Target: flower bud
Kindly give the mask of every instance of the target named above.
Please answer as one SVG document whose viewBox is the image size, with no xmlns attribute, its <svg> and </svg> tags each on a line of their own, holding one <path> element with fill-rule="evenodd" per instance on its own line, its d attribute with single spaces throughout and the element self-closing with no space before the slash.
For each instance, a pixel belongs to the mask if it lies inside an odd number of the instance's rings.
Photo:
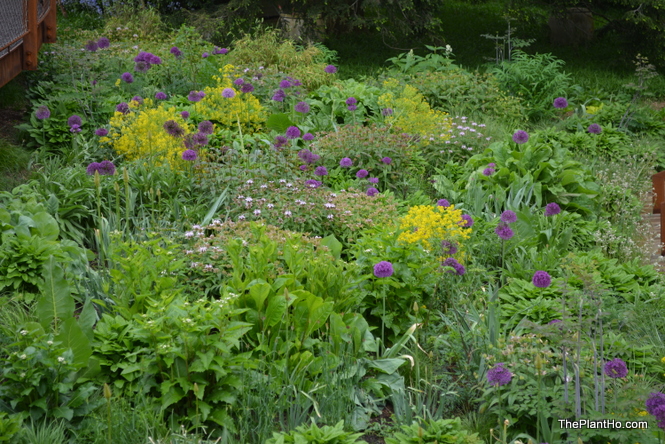
<svg viewBox="0 0 665 444">
<path fill-rule="evenodd" d="M 112 392 L 110 386 L 106 383 L 104 383 L 103 388 L 103 395 L 108 401 L 112 396 Z"/>
</svg>

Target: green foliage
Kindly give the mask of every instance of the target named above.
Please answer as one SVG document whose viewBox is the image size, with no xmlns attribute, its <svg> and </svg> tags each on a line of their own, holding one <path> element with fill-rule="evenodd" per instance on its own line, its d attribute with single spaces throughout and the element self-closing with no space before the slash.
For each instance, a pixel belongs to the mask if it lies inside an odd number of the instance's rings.
<svg viewBox="0 0 665 444">
<path fill-rule="evenodd" d="M 448 71 L 453 69 L 453 63 L 451 59 L 452 53 L 450 46 L 444 47 L 436 47 L 424 45 L 431 52 L 424 56 L 425 57 L 414 54 L 413 50 L 400 54 L 396 57 L 390 58 L 386 61 L 391 63 L 396 70 L 403 74 L 414 74 L 428 71 L 432 72 L 443 71 Z M 436 52 L 442 50 L 442 55 Z"/>
<path fill-rule="evenodd" d="M 368 82 L 359 82 L 353 79 L 348 79 L 329 85 L 323 85 L 310 93 L 311 100 L 310 102 L 314 111 L 309 118 L 314 126 L 319 130 L 323 131 L 338 130 L 338 125 L 360 122 L 368 118 L 380 119 L 381 111 L 377 100 L 382 90 Z M 354 97 L 358 102 L 356 111 L 350 112 L 345 102 L 349 97 Z"/>
<path fill-rule="evenodd" d="M 459 417 L 454 419 L 422 420 L 409 426 L 402 426 L 400 432 L 395 433 L 394 437 L 386 437 L 386 444 L 418 444 L 422 443 L 435 444 L 479 444 L 484 441 L 479 438 L 477 434 L 473 434 L 463 428 Z"/>
<path fill-rule="evenodd" d="M 552 105 L 552 101 L 557 97 L 566 95 L 570 86 L 570 74 L 563 72 L 562 69 L 564 62 L 550 54 L 539 54 L 532 56 L 520 51 L 514 51 L 513 56 L 513 61 L 503 63 L 492 72 L 503 89 L 513 96 L 521 99 L 525 106 L 525 112 L 529 120 L 537 121 L 554 115 L 555 110 Z"/>
<path fill-rule="evenodd" d="M 324 426 L 319 428 L 313 420 L 310 426 L 301 426 L 288 433 L 283 432 L 279 433 L 275 432 L 272 438 L 265 441 L 265 444 L 285 444 L 289 443 L 298 444 L 348 444 L 359 443 L 358 439 L 363 433 L 352 433 L 344 431 L 344 421 L 340 421 L 334 426 Z"/>
<path fill-rule="evenodd" d="M 14 415 L 10 416 L 4 412 L 0 412 L 0 442 L 6 442 L 11 441 L 14 436 L 19 432 L 21 425 L 21 417 L 18 415 Z"/>
</svg>

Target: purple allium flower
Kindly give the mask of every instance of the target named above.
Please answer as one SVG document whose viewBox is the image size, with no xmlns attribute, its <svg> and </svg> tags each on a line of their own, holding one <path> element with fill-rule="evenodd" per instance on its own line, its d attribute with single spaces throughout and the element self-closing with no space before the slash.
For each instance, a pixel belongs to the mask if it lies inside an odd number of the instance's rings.
<svg viewBox="0 0 665 444">
<path fill-rule="evenodd" d="M 305 133 L 302 138 L 305 141 L 310 141 L 314 139 L 314 135 L 310 133 Z"/>
<path fill-rule="evenodd" d="M 208 137 L 205 133 L 198 132 L 192 136 L 192 142 L 197 145 L 206 145 L 208 142 Z"/>
<path fill-rule="evenodd" d="M 329 74 L 333 74 L 337 72 L 337 68 L 333 65 L 327 65 L 324 69 L 325 72 Z"/>
<path fill-rule="evenodd" d="M 306 165 L 300 165 L 299 168 L 302 172 L 303 171 L 307 170 L 308 166 Z"/>
<path fill-rule="evenodd" d="M 142 51 L 140 51 L 138 55 L 133 59 L 135 63 L 136 62 L 141 62 L 141 61 L 149 63 L 149 56 L 153 55 L 152 54 Z"/>
<path fill-rule="evenodd" d="M 611 378 L 622 378 L 626 377 L 628 372 L 626 363 L 620 358 L 616 358 L 607 362 L 604 367 L 604 371 L 607 376 Z"/>
<path fill-rule="evenodd" d="M 496 166 L 496 164 L 494 163 L 490 163 L 489 162 L 488 167 L 493 168 L 497 167 Z"/>
<path fill-rule="evenodd" d="M 303 149 L 298 152 L 298 157 L 306 163 L 311 164 L 317 161 L 320 157 L 309 150 L 307 149 Z"/>
<path fill-rule="evenodd" d="M 234 85 L 239 86 L 243 85 L 245 82 L 243 78 L 238 78 L 233 81 Z"/>
<path fill-rule="evenodd" d="M 80 125 L 76 124 L 70 126 L 70 132 L 74 133 L 78 133 L 81 132 L 81 128 Z"/>
<path fill-rule="evenodd" d="M 92 162 L 87 166 L 86 171 L 87 175 L 94 175 L 94 173 L 99 171 L 100 165 L 100 163 L 94 162 Z"/>
<path fill-rule="evenodd" d="M 437 206 L 445 207 L 449 207 L 451 205 L 449 201 L 446 199 L 441 199 L 437 201 Z"/>
<path fill-rule="evenodd" d="M 527 142 L 529 138 L 529 134 L 525 131 L 521 130 L 518 130 L 513 134 L 512 139 L 515 143 L 519 144 L 523 144 Z"/>
<path fill-rule="evenodd" d="M 377 184 L 379 181 L 379 179 L 374 177 L 370 178 L 369 177 L 368 181 L 373 184 Z"/>
<path fill-rule="evenodd" d="M 149 70 L 150 66 L 150 64 L 144 61 L 140 61 L 136 63 L 135 66 L 134 70 L 137 72 L 146 72 Z"/>
<path fill-rule="evenodd" d="M 594 123 L 590 125 L 589 126 L 587 130 L 590 133 L 595 134 L 599 134 L 602 132 L 602 128 L 598 124 Z"/>
<path fill-rule="evenodd" d="M 197 156 L 197 152 L 191 149 L 186 149 L 182 154 L 182 159 L 186 161 L 192 161 L 196 160 Z"/>
<path fill-rule="evenodd" d="M 180 113 L 182 118 L 184 119 L 188 119 L 190 115 L 191 114 L 187 111 L 183 111 Z"/>
<path fill-rule="evenodd" d="M 502 386 L 507 384 L 511 382 L 513 374 L 509 370 L 505 368 L 503 363 L 497 363 L 494 367 L 487 372 L 487 378 L 490 385 L 498 386 Z"/>
<path fill-rule="evenodd" d="M 296 104 L 294 108 L 296 112 L 302 113 L 304 114 L 309 112 L 310 111 L 310 107 L 308 103 L 303 101 L 301 101 Z"/>
<path fill-rule="evenodd" d="M 142 97 L 137 95 L 132 98 L 132 101 L 135 101 L 140 104 L 143 104 L 143 100 L 144 101 Z"/>
<path fill-rule="evenodd" d="M 536 271 L 533 276 L 532 281 L 533 285 L 539 288 L 548 288 L 551 284 L 551 277 L 547 272 L 543 271 Z"/>
<path fill-rule="evenodd" d="M 117 112 L 121 112 L 123 114 L 127 114 L 130 112 L 129 105 L 125 102 L 121 102 L 116 106 L 116 110 Z"/>
<path fill-rule="evenodd" d="M 97 44 L 100 49 L 104 49 L 109 47 L 110 45 L 110 41 L 109 39 L 105 37 L 101 37 L 97 42 Z"/>
<path fill-rule="evenodd" d="M 229 51 L 229 49 L 225 48 L 221 48 L 217 53 L 218 54 L 220 54 L 224 55 L 228 53 Z"/>
<path fill-rule="evenodd" d="M 254 91 L 254 87 L 251 83 L 247 82 L 240 87 L 240 91 L 243 93 L 250 93 Z"/>
<path fill-rule="evenodd" d="M 173 136 L 174 137 L 180 137 L 184 135 L 184 130 L 183 128 L 179 126 L 177 122 L 173 120 L 169 120 L 164 123 L 163 127 L 169 135 Z"/>
<path fill-rule="evenodd" d="M 286 97 L 286 93 L 281 89 L 277 89 L 276 91 L 275 89 L 272 99 L 274 101 L 283 102 Z"/>
<path fill-rule="evenodd" d="M 281 88 L 289 88 L 293 86 L 293 84 L 287 79 L 283 79 L 285 80 L 280 81 L 279 86 Z"/>
<path fill-rule="evenodd" d="M 222 97 L 227 98 L 231 98 L 235 97 L 235 90 L 232 88 L 226 88 L 221 92 Z"/>
<path fill-rule="evenodd" d="M 99 48 L 99 46 L 97 42 L 93 40 L 88 40 L 85 46 L 85 49 L 90 52 L 96 52 Z"/>
<path fill-rule="evenodd" d="M 382 115 L 384 116 L 388 116 L 392 115 L 394 111 L 393 110 L 392 108 L 385 108 L 383 109 L 382 110 Z"/>
<path fill-rule="evenodd" d="M 557 203 L 552 202 L 552 203 L 547 204 L 545 208 L 545 216 L 552 216 L 560 213 L 561 209 Z"/>
<path fill-rule="evenodd" d="M 366 195 L 372 197 L 379 193 L 378 189 L 377 189 L 374 187 L 369 187 L 366 192 Z"/>
<path fill-rule="evenodd" d="M 665 394 L 658 392 L 652 392 L 649 397 L 646 401 L 646 409 L 649 414 L 656 416 L 656 413 L 659 407 L 665 407 Z M 661 420 L 664 418 L 659 418 L 657 419 Z"/>
<path fill-rule="evenodd" d="M 502 222 L 507 223 L 513 223 L 517 221 L 517 216 L 515 212 L 510 210 L 506 210 L 501 214 L 500 218 Z"/>
<path fill-rule="evenodd" d="M 39 120 L 44 120 L 49 118 L 51 113 L 49 109 L 46 105 L 42 105 L 37 108 L 35 115 Z"/>
<path fill-rule="evenodd" d="M 495 230 L 495 234 L 497 234 L 497 236 L 503 240 L 507 240 L 511 239 L 514 235 L 513 231 L 508 225 L 504 224 L 499 224 Z"/>
<path fill-rule="evenodd" d="M 202 55 L 202 58 L 207 58 L 209 57 L 209 53 L 208 52 L 204 52 Z"/>
<path fill-rule="evenodd" d="M 548 321 L 548 325 L 554 325 L 560 323 L 562 323 L 562 320 L 558 319 L 555 319 L 553 320 L 549 322 Z"/>
<path fill-rule="evenodd" d="M 441 242 L 442 252 L 445 255 L 453 255 L 457 253 L 458 249 L 456 245 L 452 242 L 450 241 L 444 240 Z"/>
<path fill-rule="evenodd" d="M 73 115 L 69 117 L 67 122 L 70 127 L 77 125 L 80 127 L 82 124 L 82 120 L 80 116 L 76 115 Z"/>
<path fill-rule="evenodd" d="M 200 132 L 207 135 L 211 135 L 213 133 L 214 129 L 212 122 L 206 120 L 199 123 L 198 128 Z"/>
<path fill-rule="evenodd" d="M 567 99 L 563 97 L 559 97 L 554 100 L 553 105 L 555 108 L 560 109 L 566 108 L 568 105 Z"/>
<path fill-rule="evenodd" d="M 311 188 L 317 188 L 321 186 L 322 186 L 322 182 L 312 179 L 310 179 L 305 181 L 305 185 Z"/>
<path fill-rule="evenodd" d="M 124 82 L 129 83 L 133 83 L 134 79 L 131 73 L 127 72 L 126 72 L 121 75 L 121 78 Z"/>
<path fill-rule="evenodd" d="M 199 102 L 202 98 L 199 93 L 200 92 L 194 91 L 190 91 L 190 92 L 188 95 L 188 100 L 192 102 Z"/>
<path fill-rule="evenodd" d="M 349 111 L 353 112 L 357 110 L 357 105 L 348 105 L 347 108 Z"/>
<path fill-rule="evenodd" d="M 167 95 L 163 92 L 158 92 L 155 94 L 155 98 L 158 100 L 165 100 L 167 99 Z"/>
<path fill-rule="evenodd" d="M 350 97 L 345 100 L 346 105 L 356 105 L 358 100 L 353 97 Z"/>
<path fill-rule="evenodd" d="M 324 176 L 328 175 L 328 172 L 326 167 L 324 166 L 319 166 L 315 168 L 314 174 L 318 176 Z"/>
<path fill-rule="evenodd" d="M 394 272 L 393 266 L 390 262 L 386 261 L 382 261 L 374 265 L 374 275 L 378 278 L 383 278 L 392 276 Z"/>
<path fill-rule="evenodd" d="M 182 51 L 177 47 L 175 46 L 170 49 L 170 53 L 174 55 L 177 59 L 178 58 L 181 56 L 182 56 Z"/>
<path fill-rule="evenodd" d="M 460 264 L 457 260 L 451 257 L 448 257 L 450 258 L 446 258 L 443 262 L 442 265 L 448 267 L 452 267 L 457 275 L 464 275 L 466 271 L 464 266 Z M 448 272 L 452 273 L 453 272 L 449 270 Z"/>
<path fill-rule="evenodd" d="M 464 214 L 461 217 L 463 221 L 463 223 L 461 222 L 462 227 L 470 228 L 471 227 L 474 225 L 474 221 L 472 217 L 470 215 Z"/>
<path fill-rule="evenodd" d="M 350 158 L 346 157 L 344 158 L 342 158 L 339 163 L 341 167 L 343 167 L 347 168 L 352 166 L 353 164 L 352 160 Z"/>
<path fill-rule="evenodd" d="M 288 141 L 286 137 L 280 135 L 275 137 L 275 141 L 274 146 L 275 148 L 279 148 L 287 144 Z"/>
<path fill-rule="evenodd" d="M 381 159 L 382 162 L 387 165 L 391 164 L 392 160 L 390 157 L 385 157 Z"/>
<path fill-rule="evenodd" d="M 112 162 L 108 160 L 103 160 L 99 165 L 98 171 L 100 175 L 114 175 L 116 170 L 115 166 Z"/>
<path fill-rule="evenodd" d="M 356 177 L 359 178 L 364 178 L 368 176 L 368 171 L 364 169 L 360 169 L 356 174 Z"/>
<path fill-rule="evenodd" d="M 301 136 L 301 132 L 299 128 L 295 126 L 290 126 L 286 131 L 286 137 L 289 139 L 295 139 Z"/>
<path fill-rule="evenodd" d="M 148 55 L 151 57 L 147 57 L 147 62 L 153 65 L 160 65 L 162 62 L 161 58 L 155 55 L 151 54 Z"/>
<path fill-rule="evenodd" d="M 104 128 L 99 128 L 95 130 L 95 134 L 98 136 L 103 137 L 108 135 L 108 130 Z"/>
<path fill-rule="evenodd" d="M 485 168 L 482 173 L 485 176 L 490 176 L 495 173 L 495 169 L 493 168 L 487 167 L 489 168 Z"/>
</svg>

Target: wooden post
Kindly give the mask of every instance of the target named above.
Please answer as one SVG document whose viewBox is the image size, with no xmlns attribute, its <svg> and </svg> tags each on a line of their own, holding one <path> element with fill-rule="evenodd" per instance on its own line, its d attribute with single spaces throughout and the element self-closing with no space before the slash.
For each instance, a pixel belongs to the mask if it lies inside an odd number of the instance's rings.
<svg viewBox="0 0 665 444">
<path fill-rule="evenodd" d="M 38 29 L 37 8 L 37 0 L 28 0 L 27 3 L 28 33 L 23 39 L 23 70 L 36 70 L 38 63 L 37 57 L 40 45 Z"/>
<path fill-rule="evenodd" d="M 57 34 L 56 18 L 57 14 L 56 9 L 57 0 L 50 0 L 50 8 L 48 13 L 44 19 L 43 24 L 44 29 L 43 38 L 43 43 L 55 43 Z"/>
</svg>

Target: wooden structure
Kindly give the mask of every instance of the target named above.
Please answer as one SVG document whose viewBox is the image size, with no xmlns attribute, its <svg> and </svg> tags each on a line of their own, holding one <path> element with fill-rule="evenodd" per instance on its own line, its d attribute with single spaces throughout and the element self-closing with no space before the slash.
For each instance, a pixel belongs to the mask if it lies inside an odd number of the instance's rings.
<svg viewBox="0 0 665 444">
<path fill-rule="evenodd" d="M 654 199 L 653 214 L 660 214 L 660 236 L 661 244 L 665 244 L 665 171 L 658 172 L 652 176 L 652 182 L 654 194 Z M 665 252 L 661 251 L 663 255 Z"/>
<path fill-rule="evenodd" d="M 0 0 L 0 88 L 6 84 L 23 70 L 35 70 L 38 66 L 38 53 L 42 43 L 54 43 L 56 39 L 56 0 Z"/>
</svg>

